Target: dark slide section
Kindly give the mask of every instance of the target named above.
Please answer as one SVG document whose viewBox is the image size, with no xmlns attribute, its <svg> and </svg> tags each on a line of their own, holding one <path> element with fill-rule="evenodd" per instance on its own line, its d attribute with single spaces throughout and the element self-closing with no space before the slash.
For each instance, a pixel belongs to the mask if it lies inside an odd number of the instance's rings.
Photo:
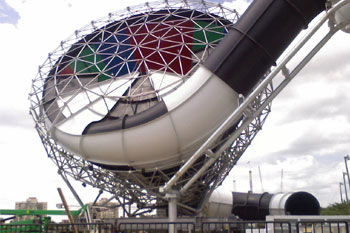
<svg viewBox="0 0 350 233">
<path fill-rule="evenodd" d="M 255 0 L 249 7 L 226 37 L 220 43 L 210 57 L 205 61 L 204 65 L 229 85 L 237 92 L 246 96 L 269 69 L 288 46 L 295 38 L 303 28 L 306 28 L 313 18 L 325 9 L 325 0 Z"/>
<path fill-rule="evenodd" d="M 260 194 L 252 193 L 247 193 L 233 192 L 232 195 L 233 199 L 232 208 L 232 214 L 238 216 L 244 220 L 265 220 L 266 215 L 271 215 L 271 207 L 274 209 L 278 209 L 286 215 L 320 215 L 320 205 L 317 199 L 312 194 L 305 192 L 297 192 L 289 194 L 285 194 L 278 196 L 274 194 L 264 193 Z M 275 206 L 271 205 L 271 202 L 274 197 L 278 199 L 276 203 L 284 203 L 284 206 Z M 285 198 L 283 202 L 281 198 Z"/>
</svg>

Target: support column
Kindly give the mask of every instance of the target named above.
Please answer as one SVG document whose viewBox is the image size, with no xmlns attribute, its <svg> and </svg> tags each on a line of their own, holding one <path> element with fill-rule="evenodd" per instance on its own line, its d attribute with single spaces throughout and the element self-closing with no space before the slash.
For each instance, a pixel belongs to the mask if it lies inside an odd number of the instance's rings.
<svg viewBox="0 0 350 233">
<path fill-rule="evenodd" d="M 165 197 L 168 199 L 168 222 L 172 222 L 172 223 L 176 222 L 177 218 L 177 203 L 178 195 L 179 197 L 178 191 L 173 190 L 169 190 Z M 176 225 L 174 224 L 169 224 L 169 233 L 175 233 L 176 231 Z"/>
</svg>

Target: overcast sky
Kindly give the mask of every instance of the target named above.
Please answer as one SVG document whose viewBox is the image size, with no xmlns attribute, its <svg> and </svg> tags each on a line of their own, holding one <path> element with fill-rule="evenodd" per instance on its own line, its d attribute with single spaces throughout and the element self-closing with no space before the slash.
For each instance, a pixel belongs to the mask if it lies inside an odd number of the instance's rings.
<svg viewBox="0 0 350 233">
<path fill-rule="evenodd" d="M 225 189 L 245 192 L 249 190 L 248 172 L 251 168 L 253 174 L 254 192 L 266 191 L 272 193 L 280 192 L 303 191 L 307 191 L 315 195 L 323 206 L 340 201 L 339 184 L 342 180 L 342 172 L 345 171 L 344 156 L 350 153 L 350 35 L 339 32 L 314 59 L 273 102 L 272 111 L 263 128 L 223 185 Z M 108 0 L 93 1 L 89 0 L 14 0 L 8 1 L 0 0 L 0 28 L 1 32 L 0 43 L 1 52 L 0 61 L 1 66 L 0 107 L 0 208 L 15 208 L 15 201 L 23 201 L 29 197 L 36 197 L 41 201 L 49 202 L 49 208 L 53 209 L 60 202 L 57 187 L 62 188 L 69 203 L 75 205 L 75 200 L 57 173 L 57 168 L 47 155 L 34 128 L 34 124 L 29 114 L 28 94 L 33 80 L 38 72 L 38 66 L 44 62 L 49 52 L 53 51 L 61 41 L 70 36 L 73 32 L 95 19 L 105 16 L 109 13 L 141 1 L 137 0 L 120 1 Z M 99 191 L 88 187 L 83 189 L 80 182 L 71 181 L 85 203 L 93 200 Z M 224 2 L 228 6 L 236 6 L 241 12 L 249 1 L 241 0 L 239 4 L 234 1 Z M 261 171 L 263 190 L 259 178 L 259 166 Z M 281 172 L 283 168 L 283 187 L 281 187 Z"/>
</svg>

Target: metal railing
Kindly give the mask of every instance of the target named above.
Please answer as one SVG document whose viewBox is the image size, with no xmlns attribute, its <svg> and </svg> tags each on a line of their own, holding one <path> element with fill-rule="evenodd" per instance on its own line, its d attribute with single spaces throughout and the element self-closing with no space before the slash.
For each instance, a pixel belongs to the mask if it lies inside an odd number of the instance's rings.
<svg viewBox="0 0 350 233">
<path fill-rule="evenodd" d="M 276 222 L 256 221 L 252 222 L 242 221 L 237 221 L 233 222 L 206 222 L 202 223 L 201 228 L 201 232 L 217 232 L 228 233 L 232 232 L 237 233 L 291 233 L 291 224 L 288 222 Z"/>
<path fill-rule="evenodd" d="M 349 223 L 346 221 L 302 221 L 304 220 L 296 221 L 238 221 L 206 222 L 195 224 L 195 222 L 151 222 L 144 220 L 146 221 L 114 223 L 97 223 L 89 224 L 85 223 L 79 224 L 49 224 L 45 225 L 37 224 L 0 224 L 0 233 L 15 233 L 19 232 L 28 233 L 53 233 L 74 232 L 73 227 L 74 225 L 79 233 L 114 233 L 118 232 L 129 233 L 197 233 L 275 233 L 349 233 Z"/>
<path fill-rule="evenodd" d="M 80 224 L 48 224 L 44 232 L 47 233 L 68 232 L 74 232 L 73 227 L 74 225 L 75 227 L 79 233 L 110 233 L 115 232 L 114 225 L 115 224 L 107 223 L 94 223 L 86 224 L 88 223 L 84 223 Z"/>
<path fill-rule="evenodd" d="M 40 224 L 0 224 L 0 233 L 15 233 L 19 232 L 24 233 L 31 232 L 43 232 L 43 226 Z"/>
<path fill-rule="evenodd" d="M 139 222 L 135 223 L 119 223 L 117 227 L 117 232 L 123 232 L 134 233 L 132 232 L 138 233 L 143 232 L 141 233 L 153 232 L 151 233 L 158 232 L 195 232 L 195 224 L 192 222 L 150 222 L 146 223 L 146 222 L 142 223 Z"/>
<path fill-rule="evenodd" d="M 303 222 L 297 222 L 296 225 L 296 232 L 299 233 L 348 233 L 349 229 L 348 222 L 342 221 L 343 222 L 335 221 L 311 221 L 305 222 L 301 221 Z"/>
</svg>

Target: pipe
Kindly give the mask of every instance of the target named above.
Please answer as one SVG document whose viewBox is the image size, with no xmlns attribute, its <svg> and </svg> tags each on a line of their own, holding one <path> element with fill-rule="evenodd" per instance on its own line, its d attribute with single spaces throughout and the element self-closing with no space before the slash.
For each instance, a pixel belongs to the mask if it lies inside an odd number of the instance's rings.
<svg viewBox="0 0 350 233">
<path fill-rule="evenodd" d="M 62 188 L 57 188 L 58 191 L 63 204 L 68 217 L 70 222 L 71 223 L 73 227 L 73 231 L 74 233 L 78 233 L 78 231 L 76 225 L 75 225 L 73 217 L 69 209 L 69 207 L 67 203 L 63 193 L 61 189 Z"/>
<path fill-rule="evenodd" d="M 344 158 L 346 170 L 346 173 L 348 177 L 348 182 L 349 186 L 348 186 L 350 189 L 350 178 L 349 171 L 347 163 L 347 159 L 348 161 L 350 157 L 349 156 L 350 155 L 345 156 Z M 346 184 L 345 180 L 344 179 L 344 188 Z"/>
<path fill-rule="evenodd" d="M 231 213 L 245 220 L 264 220 L 265 216 L 269 215 L 269 208 L 270 200 L 272 199 L 273 195 L 266 192 L 261 194 L 257 194 L 248 192 L 249 193 L 243 193 L 233 192 L 232 195 L 232 200 L 233 198 Z"/>
<path fill-rule="evenodd" d="M 320 215 L 320 205 L 317 199 L 312 195 L 306 192 L 285 193 L 271 194 L 265 192 L 261 194 L 243 193 L 232 193 L 233 198 L 233 202 L 232 213 L 236 215 L 245 220 L 264 220 L 267 215 Z"/>
<path fill-rule="evenodd" d="M 320 205 L 317 199 L 312 194 L 305 192 L 296 192 L 294 193 L 280 193 L 273 195 L 273 196 L 270 202 L 269 211 L 270 216 L 271 215 L 320 215 Z"/>
<path fill-rule="evenodd" d="M 343 172 L 344 189 L 345 191 L 346 202 L 349 202 L 348 194 L 347 189 L 345 177 L 347 174 L 348 173 Z"/>
<path fill-rule="evenodd" d="M 312 194 L 305 192 L 284 193 L 272 194 L 266 192 L 259 194 L 248 192 L 249 193 L 233 192 L 232 193 L 226 192 L 222 192 L 215 190 L 207 203 L 206 209 L 208 210 L 206 214 L 210 217 L 227 217 L 235 215 L 244 220 L 264 220 L 267 215 L 320 215 L 320 205 L 317 199 Z"/>
</svg>

